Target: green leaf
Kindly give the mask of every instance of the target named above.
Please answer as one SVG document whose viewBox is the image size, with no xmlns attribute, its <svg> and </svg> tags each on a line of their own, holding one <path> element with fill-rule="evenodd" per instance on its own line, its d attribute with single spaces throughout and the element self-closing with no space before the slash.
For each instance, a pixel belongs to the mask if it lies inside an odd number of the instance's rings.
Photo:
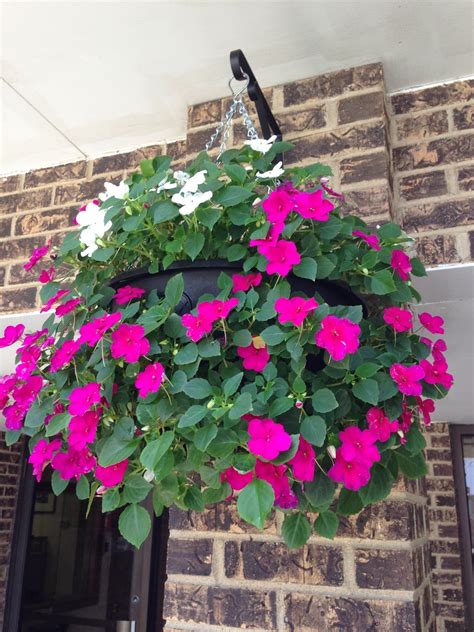
<svg viewBox="0 0 474 632">
<path fill-rule="evenodd" d="M 170 201 L 164 201 L 153 204 L 150 209 L 150 213 L 153 214 L 153 221 L 155 225 L 176 218 L 179 214 L 179 207 Z"/>
<path fill-rule="evenodd" d="M 275 497 L 272 487 L 265 481 L 256 479 L 250 483 L 240 492 L 237 503 L 237 509 L 239 514 L 242 519 L 260 529 L 264 528 L 266 519 L 269 513 L 272 509 Z"/>
<path fill-rule="evenodd" d="M 229 419 L 237 419 L 241 417 L 252 410 L 252 397 L 250 393 L 246 392 L 239 395 L 235 401 L 233 406 L 229 412 Z"/>
<path fill-rule="evenodd" d="M 425 268 L 423 264 L 419 258 L 414 256 L 411 260 L 412 269 L 411 272 L 413 275 L 418 277 L 427 276 L 427 273 Z"/>
<path fill-rule="evenodd" d="M 215 199 L 217 203 L 225 207 L 235 206 L 246 200 L 251 197 L 253 193 L 242 187 L 238 186 L 230 185 L 221 190 L 215 195 Z"/>
<path fill-rule="evenodd" d="M 239 439 L 237 434 L 231 430 L 225 429 L 219 429 L 218 433 L 215 439 L 212 441 L 207 450 L 210 455 L 218 458 L 225 457 L 232 453 L 239 444 Z"/>
<path fill-rule="evenodd" d="M 178 424 L 178 428 L 184 428 L 191 427 L 195 425 L 205 418 L 208 412 L 209 412 L 206 406 L 194 405 L 187 409 L 185 413 L 180 417 Z"/>
<path fill-rule="evenodd" d="M 52 473 L 51 481 L 51 485 L 53 493 L 58 496 L 66 489 L 69 483 L 69 480 L 63 480 L 59 475 L 58 471 L 56 470 Z"/>
<path fill-rule="evenodd" d="M 303 257 L 300 262 L 297 266 L 293 267 L 292 272 L 298 277 L 308 279 L 315 282 L 318 266 L 315 260 L 309 257 Z"/>
<path fill-rule="evenodd" d="M 394 480 L 392 475 L 389 470 L 376 463 L 371 469 L 371 477 L 369 483 L 358 491 L 364 505 L 366 505 L 377 502 L 384 499 L 390 494 Z"/>
<path fill-rule="evenodd" d="M 323 418 L 319 416 L 306 416 L 304 419 L 300 427 L 300 432 L 304 439 L 313 445 L 320 447 L 323 445 L 326 435 L 326 424 Z"/>
<path fill-rule="evenodd" d="M 409 479 L 416 479 L 427 474 L 427 469 L 425 460 L 422 452 L 414 455 L 403 447 L 402 447 L 394 451 L 401 472 Z"/>
<path fill-rule="evenodd" d="M 68 413 L 60 413 L 51 418 L 46 428 L 46 436 L 48 437 L 56 435 L 67 427 L 72 415 Z"/>
<path fill-rule="evenodd" d="M 148 482 L 140 474 L 133 474 L 126 479 L 122 496 L 122 500 L 125 502 L 135 503 L 140 502 L 146 498 L 153 486 Z"/>
<path fill-rule="evenodd" d="M 168 508 L 175 500 L 179 492 L 179 485 L 176 475 L 170 474 L 163 479 L 156 487 L 154 493 L 154 498 L 156 494 L 156 497 Z"/>
<path fill-rule="evenodd" d="M 99 465 L 105 467 L 116 464 L 129 457 L 133 453 L 140 442 L 140 437 L 127 441 L 125 441 L 114 435 L 105 440 L 99 455 Z"/>
<path fill-rule="evenodd" d="M 165 299 L 168 305 L 173 308 L 178 304 L 182 297 L 184 290 L 184 282 L 182 273 L 178 273 L 173 276 L 168 282 L 165 289 Z"/>
<path fill-rule="evenodd" d="M 223 391 L 226 398 L 232 396 L 238 389 L 240 385 L 243 378 L 243 372 L 240 372 L 235 375 L 224 381 L 223 386 Z"/>
<path fill-rule="evenodd" d="M 210 339 L 205 339 L 198 343 L 198 352 L 200 356 L 204 358 L 217 357 L 221 356 L 221 346 L 217 340 L 213 340 L 209 338 Z"/>
<path fill-rule="evenodd" d="M 226 249 L 226 256 L 227 260 L 231 262 L 241 260 L 246 256 L 247 252 L 247 248 L 240 244 L 234 244 Z"/>
<path fill-rule="evenodd" d="M 358 513 L 363 509 L 363 504 L 361 499 L 358 493 L 347 489 L 343 488 L 340 493 L 337 506 L 337 512 L 344 515 L 350 515 Z"/>
<path fill-rule="evenodd" d="M 246 347 L 250 345 L 252 341 L 252 336 L 248 330 L 240 330 L 233 333 L 232 338 L 233 344 L 237 346 Z"/>
<path fill-rule="evenodd" d="M 319 470 L 317 470 L 315 475 L 313 481 L 305 482 L 304 487 L 304 494 L 313 507 L 320 507 L 329 506 L 333 499 L 335 491 L 335 484 L 323 473 Z"/>
<path fill-rule="evenodd" d="M 392 223 L 387 223 L 378 228 L 378 235 L 380 239 L 395 239 L 401 235 L 401 230 L 399 225 Z"/>
<path fill-rule="evenodd" d="M 247 172 L 242 166 L 235 164 L 228 164 L 230 165 L 225 165 L 224 170 L 225 172 L 231 179 L 239 184 L 243 184 L 247 178 Z"/>
<path fill-rule="evenodd" d="M 90 487 L 87 477 L 82 475 L 76 485 L 76 494 L 78 499 L 82 500 L 89 499 Z"/>
<path fill-rule="evenodd" d="M 158 438 L 150 442 L 143 450 L 140 455 L 140 461 L 145 468 L 152 470 L 168 450 L 173 442 L 174 438 L 174 432 L 170 431 L 166 431 Z"/>
<path fill-rule="evenodd" d="M 327 256 L 319 256 L 317 259 L 317 278 L 322 279 L 326 278 L 332 273 L 336 266 L 336 261 L 333 260 Z"/>
<path fill-rule="evenodd" d="M 198 221 L 205 226 L 211 230 L 221 217 L 222 215 L 221 211 L 217 209 L 213 208 L 203 208 L 201 207 L 196 210 L 195 214 Z"/>
<path fill-rule="evenodd" d="M 266 344 L 272 346 L 277 345 L 285 340 L 287 336 L 287 334 L 281 330 L 277 325 L 273 325 L 268 327 L 262 331 L 261 336 Z"/>
<path fill-rule="evenodd" d="M 381 367 L 374 363 L 368 362 L 362 364 L 358 366 L 355 372 L 358 377 L 364 378 L 368 378 L 374 375 Z"/>
<path fill-rule="evenodd" d="M 391 272 L 388 270 L 382 270 L 377 272 L 371 277 L 370 282 L 372 292 L 378 295 L 385 295 L 395 291 L 397 289 Z"/>
<path fill-rule="evenodd" d="M 153 166 L 153 160 L 144 160 L 140 162 L 140 169 L 143 175 L 147 178 L 148 178 L 154 175 L 155 171 L 154 167 Z"/>
<path fill-rule="evenodd" d="M 333 393 L 328 388 L 324 388 L 315 392 L 312 397 L 312 403 L 314 411 L 321 413 L 326 413 L 336 409 L 338 407 L 338 403 Z"/>
<path fill-rule="evenodd" d="M 118 524 L 119 530 L 122 536 L 134 546 L 138 549 L 147 537 L 151 529 L 151 520 L 148 511 L 142 507 L 136 504 L 131 504 L 122 511 Z"/>
<path fill-rule="evenodd" d="M 216 425 L 211 423 L 197 430 L 194 436 L 193 441 L 196 448 L 202 452 L 206 450 L 211 442 L 217 435 L 218 429 Z"/>
<path fill-rule="evenodd" d="M 269 415 L 273 418 L 283 414 L 295 406 L 295 400 L 287 397 L 279 397 L 271 403 L 269 410 Z"/>
<path fill-rule="evenodd" d="M 120 502 L 120 494 L 117 488 L 110 488 L 112 489 L 107 489 L 106 493 L 102 497 L 102 512 L 104 513 L 108 512 L 113 511 L 119 506 Z"/>
<path fill-rule="evenodd" d="M 406 436 L 406 440 L 405 449 L 412 454 L 416 454 L 420 452 L 425 449 L 426 445 L 426 441 L 419 428 L 416 424 L 412 424 Z"/>
<path fill-rule="evenodd" d="M 205 505 L 203 497 L 201 491 L 194 485 L 188 489 L 183 497 L 183 501 L 186 507 L 192 510 L 200 512 L 204 510 Z"/>
<path fill-rule="evenodd" d="M 379 402 L 379 388 L 378 384 L 375 380 L 371 379 L 364 379 L 354 385 L 352 389 L 353 395 L 362 401 L 375 405 Z"/>
<path fill-rule="evenodd" d="M 198 346 L 194 343 L 188 343 L 180 349 L 178 353 L 174 357 L 174 363 L 177 365 L 183 365 L 190 364 L 196 361 L 198 356 Z"/>
<path fill-rule="evenodd" d="M 398 387 L 389 375 L 385 373 L 380 373 L 375 374 L 374 378 L 377 382 L 379 387 L 379 402 L 382 402 L 393 397 L 398 394 Z"/>
<path fill-rule="evenodd" d="M 205 241 L 205 237 L 203 233 L 190 233 L 187 238 L 184 245 L 184 251 L 193 261 L 198 255 L 201 251 L 204 245 Z"/>
<path fill-rule="evenodd" d="M 332 510 L 328 510 L 323 512 L 319 513 L 318 517 L 314 524 L 315 531 L 322 536 L 330 539 L 334 539 L 339 525 L 339 518 Z"/>
<path fill-rule="evenodd" d="M 299 513 L 287 514 L 285 517 L 282 526 L 282 535 L 286 544 L 290 548 L 298 548 L 304 545 L 311 535 L 311 526 L 308 520 L 304 514 L 297 512 Z"/>
<path fill-rule="evenodd" d="M 229 497 L 232 493 L 232 489 L 228 483 L 224 483 L 217 488 L 209 488 L 203 491 L 202 495 L 205 505 L 214 504 L 222 501 Z"/>
<path fill-rule="evenodd" d="M 194 378 L 186 383 L 182 390 L 189 396 L 194 399 L 203 399 L 213 394 L 212 388 L 208 381 L 202 378 Z"/>
<path fill-rule="evenodd" d="M 105 262 L 109 260 L 115 252 L 115 248 L 111 247 L 107 248 L 100 248 L 93 253 L 92 252 L 91 259 L 92 259 L 99 262 Z"/>
</svg>

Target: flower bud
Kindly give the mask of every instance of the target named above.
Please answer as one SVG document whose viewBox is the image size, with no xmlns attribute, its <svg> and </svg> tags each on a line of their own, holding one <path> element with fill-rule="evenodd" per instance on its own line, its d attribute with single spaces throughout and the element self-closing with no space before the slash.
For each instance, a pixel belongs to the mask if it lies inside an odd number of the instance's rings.
<svg viewBox="0 0 474 632">
<path fill-rule="evenodd" d="M 328 446 L 327 451 L 329 455 L 332 459 L 335 459 L 336 457 L 336 450 L 334 446 L 333 445 L 329 445 L 331 446 Z"/>
<path fill-rule="evenodd" d="M 368 275 L 368 269 L 366 268 L 362 268 L 362 270 L 361 270 L 364 275 Z"/>
<path fill-rule="evenodd" d="M 330 178 L 328 177 L 321 177 L 320 180 L 321 183 L 324 184 L 328 184 L 330 182 Z"/>
<path fill-rule="evenodd" d="M 151 482 L 155 479 L 155 475 L 153 471 L 153 470 L 146 469 L 143 475 L 144 480 L 150 483 Z"/>
<path fill-rule="evenodd" d="M 261 198 L 257 197 L 252 204 L 252 206 L 256 206 L 261 203 Z"/>
<path fill-rule="evenodd" d="M 142 432 L 144 432 L 144 433 L 149 431 L 150 430 L 150 426 L 146 425 L 141 428 Z"/>
<path fill-rule="evenodd" d="M 397 433 L 402 439 L 405 435 L 405 434 L 402 430 L 398 430 Z"/>
<path fill-rule="evenodd" d="M 303 406 L 303 402 L 301 400 L 297 400 L 295 403 L 295 407 L 298 409 L 301 409 Z"/>
<path fill-rule="evenodd" d="M 216 400 L 212 399 L 207 403 L 207 408 L 210 409 L 212 409 L 214 407 L 215 401 Z"/>
</svg>

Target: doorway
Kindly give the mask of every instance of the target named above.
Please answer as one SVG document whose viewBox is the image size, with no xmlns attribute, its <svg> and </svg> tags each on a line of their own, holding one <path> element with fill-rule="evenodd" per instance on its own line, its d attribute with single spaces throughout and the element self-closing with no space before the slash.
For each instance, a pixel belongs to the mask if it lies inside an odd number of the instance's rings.
<svg viewBox="0 0 474 632">
<path fill-rule="evenodd" d="M 167 517 L 155 519 L 152 534 L 138 551 L 120 535 L 118 528 L 119 511 L 103 514 L 100 503 L 93 503 L 88 517 L 86 517 L 87 503 L 78 499 L 72 482 L 58 498 L 53 493 L 47 476 L 40 484 L 34 481 L 29 466 L 25 466 L 24 484 L 17 512 L 15 535 L 12 550 L 7 597 L 6 628 L 11 632 L 158 632 L 163 631 L 162 606 L 165 579 L 166 545 L 168 534 Z"/>
</svg>

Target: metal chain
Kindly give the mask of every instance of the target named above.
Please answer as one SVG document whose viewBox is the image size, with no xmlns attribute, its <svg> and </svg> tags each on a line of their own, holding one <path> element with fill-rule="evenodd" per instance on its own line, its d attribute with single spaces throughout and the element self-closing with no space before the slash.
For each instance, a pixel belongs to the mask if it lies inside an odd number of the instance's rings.
<svg viewBox="0 0 474 632">
<path fill-rule="evenodd" d="M 221 136 L 221 142 L 219 148 L 219 153 L 216 160 L 217 163 L 226 149 L 227 145 L 227 141 L 232 127 L 233 119 L 237 111 L 242 115 L 243 121 L 247 129 L 247 137 L 251 140 L 258 139 L 258 132 L 254 126 L 243 100 L 242 94 L 234 97 L 229 108 L 224 116 L 223 120 L 218 124 L 214 132 L 205 146 L 206 151 L 210 150 L 216 142 L 220 134 Z"/>
</svg>

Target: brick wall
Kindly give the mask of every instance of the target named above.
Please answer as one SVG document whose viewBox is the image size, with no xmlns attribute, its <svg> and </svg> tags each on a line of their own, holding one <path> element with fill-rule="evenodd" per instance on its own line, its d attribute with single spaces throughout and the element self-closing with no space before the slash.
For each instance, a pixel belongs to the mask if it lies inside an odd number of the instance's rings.
<svg viewBox="0 0 474 632">
<path fill-rule="evenodd" d="M 359 517 L 347 519 L 334 543 L 314 537 L 302 552 L 288 552 L 281 543 L 279 524 L 271 523 L 262 535 L 236 521 L 233 506 L 223 505 L 201 515 L 172 511 L 166 607 L 167 630 L 229 631 L 235 629 L 293 631 L 317 630 L 434 631 L 434 612 L 431 604 L 433 583 L 439 632 L 462 630 L 455 510 L 452 500 L 450 462 L 444 443 L 447 436 L 445 425 L 436 425 L 430 435 L 428 493 L 423 486 L 405 487 L 402 481 L 389 500 L 364 511 Z M 382 64 L 369 64 L 266 89 L 265 93 L 286 138 L 295 142 L 295 148 L 286 158 L 288 163 L 320 161 L 330 164 L 334 171 L 333 186 L 346 194 L 346 204 L 372 224 L 396 217 L 417 237 L 417 248 L 427 264 L 467 260 L 473 256 L 469 246 L 474 230 L 473 206 L 470 191 L 474 177 L 469 104 L 474 83 L 465 81 L 388 97 L 384 89 Z M 182 162 L 202 149 L 230 101 L 226 98 L 189 107 L 187 139 L 121 154 L 44 169 L 0 179 L 0 312 L 15 312 L 36 309 L 38 288 L 21 267 L 31 249 L 51 239 L 58 240 L 70 226 L 79 205 L 99 194 L 104 180 L 118 180 L 138 166 L 141 159 L 166 152 Z M 11 512 L 1 534 L 6 557 L 11 529 Z M 0 451 L 0 468 L 17 459 L 11 452 Z M 243 141 L 245 130 L 238 121 L 230 141 Z M 12 486 L 0 478 L 0 494 Z"/>
</svg>

